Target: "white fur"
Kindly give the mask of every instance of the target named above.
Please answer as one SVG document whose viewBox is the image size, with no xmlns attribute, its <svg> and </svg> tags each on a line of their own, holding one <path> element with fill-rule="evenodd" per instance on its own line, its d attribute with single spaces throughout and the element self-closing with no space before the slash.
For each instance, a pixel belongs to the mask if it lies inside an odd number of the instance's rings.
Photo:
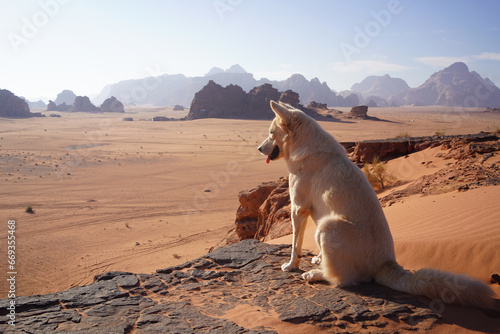
<svg viewBox="0 0 500 334">
<path fill-rule="evenodd" d="M 283 157 L 288 166 L 293 232 L 292 252 L 290 261 L 282 265 L 282 270 L 289 271 L 299 267 L 304 229 L 309 215 L 317 225 L 316 240 L 321 253 L 313 259 L 313 263 L 320 264 L 322 269 L 315 269 L 303 274 L 304 279 L 311 282 L 325 279 L 340 286 L 349 286 L 374 280 L 379 283 L 397 290 L 459 304 L 468 304 L 490 308 L 493 302 L 491 289 L 485 284 L 466 277 L 429 269 L 424 269 L 411 274 L 396 263 L 392 236 L 384 214 L 376 195 L 362 171 L 348 159 L 344 148 L 314 120 L 301 111 L 284 104 L 271 101 L 271 107 L 276 116 L 271 125 L 269 137 L 258 148 L 264 155 L 269 155 L 277 145 L 280 149 L 279 155 L 275 160 Z M 445 289 L 449 296 L 442 294 Z"/>
</svg>

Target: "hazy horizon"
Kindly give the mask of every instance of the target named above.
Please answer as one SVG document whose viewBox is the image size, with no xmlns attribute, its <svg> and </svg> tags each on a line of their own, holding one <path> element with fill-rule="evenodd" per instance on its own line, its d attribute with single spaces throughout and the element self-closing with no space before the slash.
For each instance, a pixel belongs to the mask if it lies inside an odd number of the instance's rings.
<svg viewBox="0 0 500 334">
<path fill-rule="evenodd" d="M 19 2 L 0 1 L 3 9 L 0 14 L 2 51 L 0 71 L 0 87 L 30 100 L 53 99 L 64 89 L 70 89 L 78 95 L 95 96 L 107 85 L 124 80 L 179 73 L 192 77 L 205 75 L 213 66 L 226 69 L 237 63 L 257 79 L 283 80 L 298 72 L 309 80 L 316 77 L 335 91 L 346 90 L 369 75 L 388 75 L 404 79 L 410 87 L 418 87 L 432 74 L 457 61 L 463 61 L 474 71 L 500 86 L 500 24 L 496 18 L 500 5 L 498 1 L 421 1 L 399 0 L 346 2 L 336 1 L 283 1 L 213 0 L 121 2 L 108 2 L 68 0 L 30 0 Z"/>
</svg>

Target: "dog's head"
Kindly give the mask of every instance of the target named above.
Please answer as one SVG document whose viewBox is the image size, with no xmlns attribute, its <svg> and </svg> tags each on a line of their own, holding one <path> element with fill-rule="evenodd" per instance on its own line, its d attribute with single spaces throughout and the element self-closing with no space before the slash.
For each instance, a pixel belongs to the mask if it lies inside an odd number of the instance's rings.
<svg viewBox="0 0 500 334">
<path fill-rule="evenodd" d="M 275 114 L 275 119 L 273 120 L 269 130 L 269 135 L 257 149 L 264 155 L 267 155 L 267 164 L 272 160 L 276 160 L 287 156 L 287 149 L 286 144 L 294 118 L 294 114 L 298 113 L 299 111 L 288 105 L 281 102 L 279 104 L 274 101 L 270 101 L 271 108 Z"/>
</svg>

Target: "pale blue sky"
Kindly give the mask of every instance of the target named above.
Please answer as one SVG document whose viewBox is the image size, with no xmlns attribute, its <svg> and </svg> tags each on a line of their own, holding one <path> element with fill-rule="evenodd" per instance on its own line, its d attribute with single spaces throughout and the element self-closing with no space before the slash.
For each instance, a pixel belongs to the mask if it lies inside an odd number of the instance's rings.
<svg viewBox="0 0 500 334">
<path fill-rule="evenodd" d="M 375 0 L 371 1 L 223 0 L 134 1 L 78 0 L 26 0 L 14 1 L 0 0 L 0 87 L 31 99 L 41 97 L 53 99 L 62 89 L 71 89 L 78 95 L 98 94 L 105 85 L 122 80 L 153 75 L 182 73 L 189 76 L 202 76 L 215 66 L 225 69 L 237 63 L 259 79 L 263 77 L 280 81 L 295 73 L 302 73 L 308 80 L 316 76 L 338 92 L 347 89 L 367 76 L 387 74 L 405 79 L 412 88 L 420 85 L 433 73 L 457 61 L 465 61 L 471 69 L 500 85 L 500 1 Z"/>
</svg>

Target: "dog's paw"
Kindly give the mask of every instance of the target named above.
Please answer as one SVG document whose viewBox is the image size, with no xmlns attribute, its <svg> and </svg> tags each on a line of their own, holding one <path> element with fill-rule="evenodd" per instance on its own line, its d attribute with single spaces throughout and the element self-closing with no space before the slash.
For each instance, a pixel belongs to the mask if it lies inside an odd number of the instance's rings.
<svg viewBox="0 0 500 334">
<path fill-rule="evenodd" d="M 319 254 L 318 256 L 314 256 L 311 261 L 312 264 L 319 265 L 321 262 L 321 257 Z"/>
<path fill-rule="evenodd" d="M 324 280 L 323 272 L 321 270 L 317 269 L 314 269 L 302 274 L 301 278 L 308 282 L 313 282 L 320 281 Z"/>
<path fill-rule="evenodd" d="M 283 271 L 287 272 L 292 271 L 298 268 L 298 266 L 296 265 L 294 266 L 292 262 L 287 262 L 289 263 L 284 263 L 281 267 L 282 271 Z"/>
</svg>

